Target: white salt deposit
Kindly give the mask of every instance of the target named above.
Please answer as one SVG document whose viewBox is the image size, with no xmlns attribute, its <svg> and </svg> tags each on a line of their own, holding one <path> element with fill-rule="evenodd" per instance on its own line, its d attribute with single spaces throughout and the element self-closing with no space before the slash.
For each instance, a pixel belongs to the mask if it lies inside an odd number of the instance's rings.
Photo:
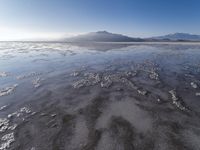
<svg viewBox="0 0 200 150">
<path fill-rule="evenodd" d="M 200 96 L 200 92 L 198 92 L 194 94 L 197 96 Z"/>
<path fill-rule="evenodd" d="M 105 76 L 102 81 L 101 83 L 101 87 L 104 88 L 108 88 L 112 85 L 112 81 L 110 77 L 111 76 Z"/>
<path fill-rule="evenodd" d="M 7 77 L 8 75 L 8 73 L 4 72 L 0 72 L 0 77 Z"/>
<path fill-rule="evenodd" d="M 8 118 L 15 117 L 13 116 L 18 117 L 19 117 L 24 115 L 32 113 L 31 112 L 31 110 L 30 109 L 26 107 L 23 107 L 19 109 L 19 110 L 8 115 Z"/>
<path fill-rule="evenodd" d="M 138 90 L 137 90 L 139 94 L 144 95 L 148 94 L 147 93 L 147 91 L 145 90 L 140 90 L 142 89 Z"/>
<path fill-rule="evenodd" d="M 9 120 L 6 118 L 0 118 L 0 132 L 5 132 L 8 128 L 9 124 Z"/>
<path fill-rule="evenodd" d="M 12 86 L 1 89 L 0 90 L 0 97 L 3 96 L 9 95 L 10 94 L 15 90 L 18 85 L 16 84 L 15 84 Z"/>
<path fill-rule="evenodd" d="M 9 130 L 15 130 L 17 126 L 17 124 L 12 124 L 14 125 L 9 126 L 8 129 Z"/>
<path fill-rule="evenodd" d="M 74 88 L 80 88 L 86 86 L 91 86 L 96 84 L 100 82 L 101 80 L 100 75 L 98 74 L 92 73 L 88 73 L 83 76 L 85 76 L 87 77 L 76 82 L 72 85 Z"/>
<path fill-rule="evenodd" d="M 172 102 L 175 106 L 181 110 L 184 110 L 182 111 L 187 110 L 185 106 L 183 106 L 182 101 L 179 99 L 175 90 L 172 90 L 168 92 L 171 94 L 172 98 Z"/>
<path fill-rule="evenodd" d="M 190 83 L 192 87 L 192 88 L 196 89 L 198 87 L 196 83 L 192 82 Z"/>
<path fill-rule="evenodd" d="M 42 79 L 38 77 L 39 78 L 37 78 L 32 81 L 33 86 L 36 88 L 40 87 L 41 85 L 41 83 Z"/>
<path fill-rule="evenodd" d="M 3 105 L 5 106 L 0 107 L 0 111 L 1 111 L 8 107 L 8 105 Z"/>
<path fill-rule="evenodd" d="M 150 79 L 157 80 L 159 80 L 159 76 L 158 73 L 157 73 L 154 71 L 149 74 Z"/>
<path fill-rule="evenodd" d="M 10 133 L 5 135 L 0 139 L 3 141 L 1 145 L 0 146 L 0 150 L 4 150 L 9 149 L 11 144 L 15 141 L 14 134 L 15 133 Z"/>
<path fill-rule="evenodd" d="M 21 109 L 20 107 L 20 112 L 31 113 L 31 110 L 30 109 L 26 107 L 22 107 Z"/>
<path fill-rule="evenodd" d="M 70 75 L 75 77 L 80 75 L 80 73 L 76 71 L 70 74 Z"/>
</svg>

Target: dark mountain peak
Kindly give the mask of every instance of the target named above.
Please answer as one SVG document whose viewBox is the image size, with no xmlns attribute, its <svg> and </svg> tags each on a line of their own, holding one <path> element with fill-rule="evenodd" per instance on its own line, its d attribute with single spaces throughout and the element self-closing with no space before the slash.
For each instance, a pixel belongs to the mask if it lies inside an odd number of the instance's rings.
<svg viewBox="0 0 200 150">
<path fill-rule="evenodd" d="M 105 30 L 103 31 L 98 31 L 95 33 L 106 34 L 113 34 L 111 33 L 110 33 Z"/>
</svg>

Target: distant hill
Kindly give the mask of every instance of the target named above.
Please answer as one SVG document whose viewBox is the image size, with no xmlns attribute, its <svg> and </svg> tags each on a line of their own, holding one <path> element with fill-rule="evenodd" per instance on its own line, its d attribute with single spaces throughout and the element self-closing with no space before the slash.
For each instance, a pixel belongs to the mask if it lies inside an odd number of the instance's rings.
<svg viewBox="0 0 200 150">
<path fill-rule="evenodd" d="M 197 35 L 185 33 L 173 33 L 175 34 L 170 34 L 162 36 L 154 37 L 150 38 L 153 39 L 160 40 L 164 40 L 179 41 L 200 41 L 200 35 Z"/>
<path fill-rule="evenodd" d="M 67 38 L 63 38 L 62 41 L 69 42 L 170 42 L 177 41 L 181 42 L 194 41 L 200 41 L 200 35 L 196 35 L 185 33 L 178 33 L 170 34 L 162 36 L 153 37 L 149 38 L 136 38 L 127 36 L 120 34 L 116 34 L 105 31 L 99 31 L 97 32 L 93 32 L 85 34 L 79 35 L 73 37 Z"/>
<path fill-rule="evenodd" d="M 71 42 L 141 42 L 146 40 L 139 38 L 134 38 L 119 34 L 110 33 L 106 31 L 99 31 L 97 32 L 92 32 L 87 34 L 79 35 L 72 37 L 63 39 L 64 41 Z"/>
</svg>

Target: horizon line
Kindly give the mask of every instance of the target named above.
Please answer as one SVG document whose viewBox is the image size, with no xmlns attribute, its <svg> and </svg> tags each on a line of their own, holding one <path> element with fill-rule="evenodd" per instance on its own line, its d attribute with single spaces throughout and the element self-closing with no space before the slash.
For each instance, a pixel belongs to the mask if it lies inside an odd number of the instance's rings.
<svg viewBox="0 0 200 150">
<path fill-rule="evenodd" d="M 44 33 L 43 32 L 43 37 L 40 37 L 41 33 L 40 34 L 39 33 L 37 38 L 36 34 L 37 35 L 37 33 L 35 33 L 34 37 L 19 38 L 3 39 L 2 40 L 0 39 L 1 42 L 16 42 L 20 41 L 23 42 L 36 41 L 40 42 L 41 41 L 45 42 L 46 41 L 53 41 L 51 42 L 58 41 L 62 41 L 62 39 L 66 38 L 70 38 L 82 35 L 85 35 L 91 33 L 105 32 L 113 34 L 117 34 L 125 36 L 132 38 L 149 39 L 151 39 L 168 35 L 179 34 L 186 34 L 191 35 L 200 36 L 199 34 L 196 34 L 188 32 L 171 32 L 164 34 L 148 36 L 134 36 L 123 33 L 120 33 L 110 32 L 106 30 L 101 30 L 97 31 L 85 32 L 75 33 L 71 33 L 61 32 L 56 34 L 58 35 L 49 37 L 47 32 L 46 34 L 46 38 Z"/>
</svg>

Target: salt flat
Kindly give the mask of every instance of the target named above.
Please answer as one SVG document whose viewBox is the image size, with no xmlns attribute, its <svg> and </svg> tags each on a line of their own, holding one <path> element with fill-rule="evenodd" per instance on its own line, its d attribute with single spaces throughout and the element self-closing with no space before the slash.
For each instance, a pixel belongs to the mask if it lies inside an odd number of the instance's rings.
<svg viewBox="0 0 200 150">
<path fill-rule="evenodd" d="M 200 47 L 199 43 L 164 42 L 160 43 L 88 43 L 40 42 L 0 42 L 0 149 L 39 150 L 108 150 L 167 150 L 171 149 L 192 150 L 200 150 L 200 102 L 199 98 L 200 88 Z"/>
</svg>

